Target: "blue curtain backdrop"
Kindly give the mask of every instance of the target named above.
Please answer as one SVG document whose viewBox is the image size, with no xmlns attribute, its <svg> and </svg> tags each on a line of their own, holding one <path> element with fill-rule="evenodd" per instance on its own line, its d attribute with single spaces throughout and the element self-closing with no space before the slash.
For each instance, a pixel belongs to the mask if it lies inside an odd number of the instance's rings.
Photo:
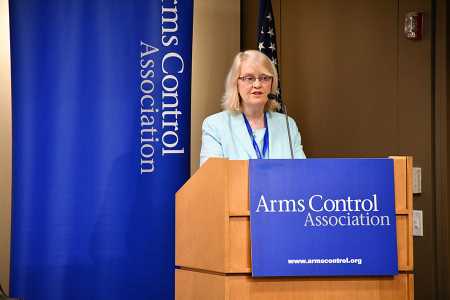
<svg viewBox="0 0 450 300">
<path fill-rule="evenodd" d="M 10 2 L 13 109 L 13 201 L 11 283 L 12 295 L 23 297 L 27 300 L 108 299 L 172 299 L 174 295 L 174 194 L 189 176 L 189 147 L 191 55 L 192 33 L 192 1 L 139 0 L 129 1 L 95 0 L 14 0 Z"/>
</svg>

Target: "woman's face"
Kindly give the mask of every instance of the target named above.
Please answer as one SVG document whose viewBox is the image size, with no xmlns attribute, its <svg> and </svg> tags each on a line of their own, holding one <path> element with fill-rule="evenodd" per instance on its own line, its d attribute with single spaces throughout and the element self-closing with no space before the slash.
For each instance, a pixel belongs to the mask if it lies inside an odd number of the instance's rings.
<svg viewBox="0 0 450 300">
<path fill-rule="evenodd" d="M 242 62 L 240 74 L 238 80 L 238 91 L 241 97 L 242 102 L 241 103 L 244 108 L 259 108 L 264 111 L 264 107 L 268 100 L 268 95 L 271 91 L 272 81 L 272 77 L 268 74 L 264 73 L 259 70 L 262 68 L 258 68 L 253 64 L 246 62 Z"/>
</svg>

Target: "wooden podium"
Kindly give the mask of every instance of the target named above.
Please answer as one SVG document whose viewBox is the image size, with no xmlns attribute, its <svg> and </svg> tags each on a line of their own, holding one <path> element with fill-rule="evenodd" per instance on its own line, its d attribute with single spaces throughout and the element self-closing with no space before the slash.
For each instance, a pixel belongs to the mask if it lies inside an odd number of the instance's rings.
<svg viewBox="0 0 450 300">
<path fill-rule="evenodd" d="M 341 300 L 346 299 L 413 300 L 413 254 L 412 219 L 412 159 L 408 157 L 392 157 L 394 161 L 398 259 L 399 275 L 391 277 L 288 277 L 251 278 L 251 265 L 248 176 L 248 161 L 233 161 L 225 159 L 209 159 L 176 194 L 176 212 L 175 299 L 180 300 L 225 300 L 314 299 Z"/>
</svg>

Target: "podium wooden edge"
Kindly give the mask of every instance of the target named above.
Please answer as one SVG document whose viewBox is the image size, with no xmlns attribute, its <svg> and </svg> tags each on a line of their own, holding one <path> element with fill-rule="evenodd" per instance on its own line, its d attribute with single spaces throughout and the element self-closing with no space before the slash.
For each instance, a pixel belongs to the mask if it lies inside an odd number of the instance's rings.
<svg viewBox="0 0 450 300">
<path fill-rule="evenodd" d="M 227 189 L 217 191 L 216 187 L 221 186 L 228 186 L 228 159 L 217 159 L 213 158 L 208 160 L 177 192 L 175 196 L 175 212 L 176 216 L 175 225 L 175 265 L 208 270 L 219 272 L 226 272 L 228 267 L 228 256 L 229 246 L 226 239 L 229 235 L 228 199 L 229 197 Z M 198 195 L 208 199 L 208 201 L 203 201 L 203 199 L 198 199 Z M 204 255 L 207 248 L 208 250 L 208 255 Z M 184 249 L 180 252 L 176 249 Z M 202 213 L 205 211 L 209 213 Z"/>
<path fill-rule="evenodd" d="M 342 299 L 357 300 L 363 299 L 368 300 L 414 300 L 414 278 L 413 274 L 402 272 L 396 276 L 376 277 L 286 277 L 254 278 L 247 274 L 222 274 L 183 269 L 177 269 L 175 273 L 176 290 L 175 295 L 175 300 L 208 300 L 212 299 L 225 300 L 256 300 L 293 299 L 300 300 L 319 299 L 338 300 Z"/>
</svg>

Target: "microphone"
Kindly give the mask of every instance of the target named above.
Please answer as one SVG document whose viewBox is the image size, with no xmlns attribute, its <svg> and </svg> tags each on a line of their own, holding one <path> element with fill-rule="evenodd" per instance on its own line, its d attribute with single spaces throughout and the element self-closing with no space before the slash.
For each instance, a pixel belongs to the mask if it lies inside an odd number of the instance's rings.
<svg viewBox="0 0 450 300">
<path fill-rule="evenodd" d="M 291 159 L 294 159 L 294 155 L 293 151 L 292 140 L 290 130 L 288 117 L 287 112 L 287 108 L 285 104 L 281 99 L 282 98 L 276 99 L 278 98 L 276 94 L 270 93 L 268 95 L 268 99 L 271 100 L 278 100 L 281 106 L 281 112 L 285 115 L 286 125 L 288 136 L 289 143 L 291 156 Z"/>
</svg>

